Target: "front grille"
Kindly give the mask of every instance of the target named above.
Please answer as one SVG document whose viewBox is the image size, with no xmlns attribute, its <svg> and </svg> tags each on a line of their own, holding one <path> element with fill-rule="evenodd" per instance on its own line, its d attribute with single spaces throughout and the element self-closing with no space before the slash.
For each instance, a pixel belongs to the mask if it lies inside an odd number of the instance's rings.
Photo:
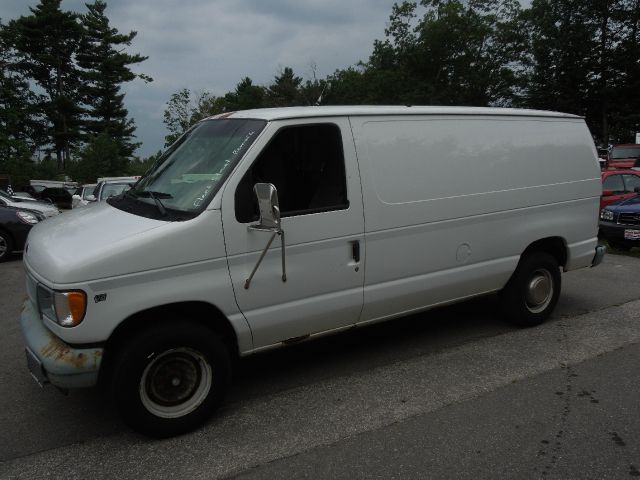
<svg viewBox="0 0 640 480">
<path fill-rule="evenodd" d="M 618 224 L 627 225 L 640 225 L 640 213 L 620 213 L 618 219 Z"/>
</svg>

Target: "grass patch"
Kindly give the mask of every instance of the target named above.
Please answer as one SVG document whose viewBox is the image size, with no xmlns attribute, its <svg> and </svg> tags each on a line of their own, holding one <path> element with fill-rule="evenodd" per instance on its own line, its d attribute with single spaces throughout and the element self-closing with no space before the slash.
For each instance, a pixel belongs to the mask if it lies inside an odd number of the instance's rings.
<svg viewBox="0 0 640 480">
<path fill-rule="evenodd" d="M 607 247 L 607 254 L 620 255 L 628 256 L 633 257 L 640 258 L 640 247 L 634 247 L 629 251 L 625 251 L 617 249 L 609 245 L 607 241 L 603 239 L 600 239 L 600 242 Z"/>
</svg>

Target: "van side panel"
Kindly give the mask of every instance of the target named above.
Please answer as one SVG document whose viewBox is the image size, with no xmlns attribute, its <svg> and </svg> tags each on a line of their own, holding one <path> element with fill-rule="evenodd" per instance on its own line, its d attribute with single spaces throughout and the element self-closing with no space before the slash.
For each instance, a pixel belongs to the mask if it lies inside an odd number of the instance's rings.
<svg viewBox="0 0 640 480">
<path fill-rule="evenodd" d="M 595 149 L 584 121 L 577 119 L 565 119 L 483 116 L 420 116 L 416 117 L 352 117 L 351 121 L 362 174 L 367 250 L 363 322 L 394 316 L 434 305 L 501 289 L 514 271 L 522 252 L 534 241 L 549 237 L 561 237 L 568 247 L 567 269 L 588 266 L 594 254 L 601 181 Z"/>
</svg>

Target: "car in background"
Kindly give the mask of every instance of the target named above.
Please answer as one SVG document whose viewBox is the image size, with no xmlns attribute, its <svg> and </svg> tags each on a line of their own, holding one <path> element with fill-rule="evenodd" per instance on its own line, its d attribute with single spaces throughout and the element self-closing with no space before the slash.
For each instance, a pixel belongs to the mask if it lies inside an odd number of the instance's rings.
<svg viewBox="0 0 640 480">
<path fill-rule="evenodd" d="M 28 199 L 14 197 L 2 190 L 0 190 L 0 206 L 12 207 L 17 208 L 21 208 L 39 212 L 43 214 L 47 218 L 56 215 L 60 213 L 59 209 L 54 205 L 45 202 Z"/>
<path fill-rule="evenodd" d="M 627 169 L 632 168 L 638 159 L 640 159 L 640 144 L 620 144 L 613 146 L 609 154 L 607 165 L 607 169 Z"/>
<path fill-rule="evenodd" d="M 640 247 L 640 194 L 609 205 L 600 211 L 599 236 L 603 238 L 613 247 L 622 250 L 627 251 L 634 247 Z M 640 193 L 640 187 L 636 187 L 636 193 Z"/>
<path fill-rule="evenodd" d="M 601 209 L 608 205 L 637 195 L 635 189 L 640 186 L 640 171 L 632 170 L 607 170 L 602 172 L 603 191 L 600 201 L 600 207 Z"/>
<path fill-rule="evenodd" d="M 93 191 L 94 191 L 97 184 L 86 184 L 77 188 L 74 193 L 72 197 L 72 208 L 76 208 L 80 206 L 86 206 L 89 202 L 89 196 L 93 195 Z"/>
<path fill-rule="evenodd" d="M 14 191 L 12 195 L 12 196 L 16 198 L 20 198 L 30 200 L 36 200 L 30 193 L 21 191 L 16 192 Z"/>
<path fill-rule="evenodd" d="M 43 185 L 39 185 L 33 184 L 35 185 L 30 185 L 25 188 L 25 191 L 29 193 L 33 198 L 38 199 L 40 198 L 40 192 L 41 192 L 47 187 Z"/>
<path fill-rule="evenodd" d="M 12 253 L 22 251 L 24 247 L 28 234 L 33 225 L 45 219 L 42 213 L 28 209 L 0 206 L 0 262 L 6 261 Z"/>
<path fill-rule="evenodd" d="M 106 180 L 98 183 L 96 186 L 92 195 L 93 199 L 89 198 L 90 201 L 103 201 L 111 197 L 116 196 L 130 189 L 135 183 L 135 181 L 124 181 Z"/>
<path fill-rule="evenodd" d="M 58 187 L 48 187 L 40 192 L 40 199 L 44 201 L 48 201 L 53 204 L 54 204 L 60 209 L 72 209 L 72 195 L 66 188 Z"/>
</svg>

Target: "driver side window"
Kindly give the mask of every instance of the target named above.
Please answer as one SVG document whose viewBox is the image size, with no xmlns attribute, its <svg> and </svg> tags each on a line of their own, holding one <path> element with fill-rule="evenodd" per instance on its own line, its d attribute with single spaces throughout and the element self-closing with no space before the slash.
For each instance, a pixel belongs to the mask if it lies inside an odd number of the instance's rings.
<svg viewBox="0 0 640 480">
<path fill-rule="evenodd" d="M 258 220 L 259 216 L 253 186 L 257 183 L 273 183 L 277 190 L 282 217 L 301 215 L 348 208 L 345 168 L 340 129 L 335 124 L 317 124 L 303 126 L 285 127 L 279 131 L 261 153 L 240 183 L 235 193 L 235 210 L 237 222 L 246 223 Z"/>
</svg>

